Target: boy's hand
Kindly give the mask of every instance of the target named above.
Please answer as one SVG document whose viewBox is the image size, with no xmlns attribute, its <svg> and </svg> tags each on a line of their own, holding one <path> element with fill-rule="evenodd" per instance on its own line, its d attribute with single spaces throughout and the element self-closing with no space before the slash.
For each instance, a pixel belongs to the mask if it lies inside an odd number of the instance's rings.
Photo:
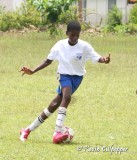
<svg viewBox="0 0 137 160">
<path fill-rule="evenodd" d="M 104 63 L 108 64 L 110 61 L 110 54 L 106 57 L 104 57 Z"/>
<path fill-rule="evenodd" d="M 33 73 L 33 71 L 27 67 L 26 68 L 25 66 L 21 68 L 20 72 L 24 72 L 22 74 L 22 76 L 25 74 L 32 75 Z"/>
</svg>

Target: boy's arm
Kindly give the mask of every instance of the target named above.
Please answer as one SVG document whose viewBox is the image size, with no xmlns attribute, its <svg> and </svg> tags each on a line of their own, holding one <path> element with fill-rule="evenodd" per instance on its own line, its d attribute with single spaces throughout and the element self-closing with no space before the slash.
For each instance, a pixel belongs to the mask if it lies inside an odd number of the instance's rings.
<svg viewBox="0 0 137 160">
<path fill-rule="evenodd" d="M 23 71 L 22 76 L 25 74 L 31 75 L 40 70 L 46 67 L 51 64 L 53 60 L 46 59 L 46 60 L 34 69 L 32 71 L 30 68 L 23 66 L 25 67 L 22 67 L 20 71 L 22 71 L 22 73 Z"/>
<path fill-rule="evenodd" d="M 103 63 L 108 64 L 110 61 L 110 54 L 106 57 L 101 57 L 98 62 L 101 63 Z"/>
</svg>

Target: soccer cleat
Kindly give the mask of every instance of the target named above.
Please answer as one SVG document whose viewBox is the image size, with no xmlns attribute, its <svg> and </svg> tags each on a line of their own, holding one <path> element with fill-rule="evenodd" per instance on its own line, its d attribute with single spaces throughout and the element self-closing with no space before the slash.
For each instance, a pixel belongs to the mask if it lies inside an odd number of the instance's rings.
<svg viewBox="0 0 137 160">
<path fill-rule="evenodd" d="M 28 129 L 22 129 L 20 132 L 20 140 L 23 142 L 27 140 L 29 133 L 30 135 L 30 130 Z"/>
<path fill-rule="evenodd" d="M 57 144 L 62 143 L 64 143 L 62 142 L 68 138 L 68 134 L 63 134 L 60 132 L 56 132 L 54 136 L 53 137 L 53 143 Z"/>
</svg>

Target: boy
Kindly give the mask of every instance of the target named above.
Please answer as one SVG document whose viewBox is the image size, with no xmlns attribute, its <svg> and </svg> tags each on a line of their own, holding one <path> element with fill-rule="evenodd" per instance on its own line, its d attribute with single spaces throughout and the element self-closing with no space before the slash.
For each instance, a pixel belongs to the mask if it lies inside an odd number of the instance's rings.
<svg viewBox="0 0 137 160">
<path fill-rule="evenodd" d="M 96 53 L 90 44 L 84 41 L 79 39 L 79 37 L 81 29 L 80 23 L 76 21 L 72 21 L 67 25 L 67 29 L 66 34 L 68 37 L 68 39 L 64 39 L 57 42 L 52 48 L 50 52 L 50 53 L 45 61 L 33 70 L 32 70 L 27 67 L 22 67 L 21 71 L 24 73 L 22 75 L 26 74 L 31 75 L 40 70 L 46 67 L 51 64 L 53 60 L 57 60 L 59 64 L 58 67 L 57 71 L 60 75 L 60 80 L 59 78 L 60 85 L 58 88 L 58 93 L 57 95 L 52 101 L 49 105 L 40 115 L 36 120 L 25 129 L 20 130 L 20 139 L 21 141 L 25 141 L 30 133 L 32 131 L 39 126 L 58 108 L 58 113 L 56 121 L 55 131 L 53 137 L 53 143 L 57 144 L 62 142 L 62 141 L 67 139 L 67 134 L 62 134 L 61 131 L 66 115 L 67 108 L 71 100 L 71 96 L 76 90 L 79 86 L 82 81 L 83 77 L 83 76 L 86 72 L 85 67 L 84 68 L 85 64 L 86 61 L 91 59 L 93 62 L 106 63 L 106 64 L 110 62 L 110 55 L 106 57 L 103 57 Z"/>
</svg>

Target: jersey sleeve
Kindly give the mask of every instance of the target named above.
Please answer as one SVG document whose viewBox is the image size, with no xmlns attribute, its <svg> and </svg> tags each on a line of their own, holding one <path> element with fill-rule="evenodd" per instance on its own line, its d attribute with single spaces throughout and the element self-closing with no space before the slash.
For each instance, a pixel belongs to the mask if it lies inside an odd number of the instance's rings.
<svg viewBox="0 0 137 160">
<path fill-rule="evenodd" d="M 90 60 L 95 63 L 98 62 L 101 56 L 101 55 L 98 54 L 90 44 L 86 43 L 86 45 L 84 49 L 84 51 L 86 55 L 86 60 Z"/>
<path fill-rule="evenodd" d="M 47 59 L 52 60 L 56 60 L 58 51 L 57 47 L 58 49 L 58 44 L 56 43 L 51 49 L 49 55 L 48 54 Z"/>
</svg>

